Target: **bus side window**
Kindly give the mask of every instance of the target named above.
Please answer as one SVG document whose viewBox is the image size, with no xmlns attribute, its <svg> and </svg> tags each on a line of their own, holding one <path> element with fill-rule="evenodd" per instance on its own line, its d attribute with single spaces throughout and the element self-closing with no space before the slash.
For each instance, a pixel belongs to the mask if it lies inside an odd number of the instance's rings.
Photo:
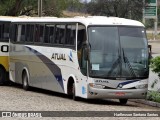
<svg viewBox="0 0 160 120">
<path fill-rule="evenodd" d="M 45 25 L 45 30 L 44 39 L 44 43 L 50 43 L 49 34 L 49 26 L 47 25 Z"/>
<path fill-rule="evenodd" d="M 4 28 L 3 35 L 4 40 L 7 41 L 9 40 L 9 24 L 5 23 L 7 24 L 4 24 Z"/>
<path fill-rule="evenodd" d="M 56 33 L 55 36 L 56 34 L 54 42 L 56 44 L 58 44 L 59 38 L 60 30 L 59 26 L 61 25 L 56 25 L 55 32 Z"/>
<path fill-rule="evenodd" d="M 70 45 L 75 45 L 76 37 L 76 25 L 67 25 L 66 34 L 66 39 L 65 44 Z"/>
<path fill-rule="evenodd" d="M 59 44 L 64 44 L 65 40 L 65 25 L 61 25 L 60 31 L 60 35 Z"/>
<path fill-rule="evenodd" d="M 35 25 L 35 35 L 34 42 L 40 42 L 40 26 L 39 25 Z"/>
<path fill-rule="evenodd" d="M 26 42 L 33 42 L 34 36 L 34 25 L 28 24 L 26 26 Z"/>
<path fill-rule="evenodd" d="M 42 43 L 43 42 L 44 34 L 44 25 L 42 24 L 37 24 L 35 25 L 35 29 L 34 42 L 37 43 Z"/>
<path fill-rule="evenodd" d="M 0 41 L 2 41 L 2 24 L 0 24 Z"/>
<path fill-rule="evenodd" d="M 5 24 L 0 24 L 0 41 L 9 41 L 9 25 L 11 24 L 7 23 L 3 23 Z"/>
<path fill-rule="evenodd" d="M 44 41 L 44 25 L 40 25 L 40 39 L 39 37 L 41 43 L 42 42 Z"/>
<path fill-rule="evenodd" d="M 44 43 L 52 43 L 54 39 L 54 25 L 50 24 L 52 25 L 46 25 L 45 28 Z"/>
<path fill-rule="evenodd" d="M 65 39 L 65 25 L 56 25 L 56 31 L 54 32 L 56 32 L 55 36 L 56 34 L 55 41 L 54 43 L 61 44 L 63 44 Z"/>
<path fill-rule="evenodd" d="M 17 32 L 17 36 L 16 41 L 19 42 L 25 41 L 25 25 L 18 24 L 20 25 L 16 26 L 18 27 L 17 30 L 18 28 Z"/>
<path fill-rule="evenodd" d="M 50 27 L 49 34 L 49 39 L 51 43 L 53 43 L 55 34 L 54 32 L 55 30 L 55 25 L 51 25 Z"/>
</svg>

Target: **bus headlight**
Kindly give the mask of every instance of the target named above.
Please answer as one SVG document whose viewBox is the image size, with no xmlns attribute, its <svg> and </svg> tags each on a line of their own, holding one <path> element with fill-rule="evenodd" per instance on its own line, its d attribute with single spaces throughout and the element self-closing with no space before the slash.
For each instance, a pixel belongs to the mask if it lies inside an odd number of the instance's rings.
<svg viewBox="0 0 160 120">
<path fill-rule="evenodd" d="M 97 84 L 91 83 L 89 83 L 89 86 L 95 88 L 101 89 L 106 88 L 104 87 L 106 86 Z"/>
<path fill-rule="evenodd" d="M 137 89 L 141 89 L 148 88 L 148 84 L 141 84 L 143 85 L 139 85 L 135 86 Z"/>
</svg>

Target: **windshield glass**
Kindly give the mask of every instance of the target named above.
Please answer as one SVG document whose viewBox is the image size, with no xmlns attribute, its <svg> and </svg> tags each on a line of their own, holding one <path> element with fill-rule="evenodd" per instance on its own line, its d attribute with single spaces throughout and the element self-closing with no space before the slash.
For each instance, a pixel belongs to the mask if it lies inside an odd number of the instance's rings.
<svg viewBox="0 0 160 120">
<path fill-rule="evenodd" d="M 117 79 L 121 78 L 126 79 L 147 78 L 148 76 L 148 50 L 146 37 L 145 33 L 144 28 L 138 27 L 120 27 L 122 26 L 116 27 L 118 26 L 112 27 L 107 26 L 105 27 L 89 27 L 89 33 L 90 53 L 90 66 L 89 70 L 90 70 L 89 74 L 91 77 L 108 78 Z"/>
</svg>

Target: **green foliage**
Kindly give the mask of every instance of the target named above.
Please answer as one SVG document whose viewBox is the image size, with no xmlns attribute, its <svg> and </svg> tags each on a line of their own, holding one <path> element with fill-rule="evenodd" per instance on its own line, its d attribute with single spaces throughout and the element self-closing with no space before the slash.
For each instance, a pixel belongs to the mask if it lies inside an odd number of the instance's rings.
<svg viewBox="0 0 160 120">
<path fill-rule="evenodd" d="M 11 16 L 17 16 L 24 15 L 33 16 L 37 16 L 38 14 L 38 0 L 0 0 L 0 15 Z M 43 16 L 55 16 L 60 17 L 62 15 L 62 11 L 67 8 L 68 2 L 72 1 L 70 0 L 42 0 L 43 2 L 43 11 L 42 9 L 43 13 Z M 77 1 L 79 0 L 75 0 L 73 1 Z"/>
<path fill-rule="evenodd" d="M 151 60 L 151 66 L 150 64 L 151 67 L 153 72 L 157 73 L 160 78 L 160 56 L 159 56 L 157 57 L 156 57 Z"/>
<path fill-rule="evenodd" d="M 160 103 L 160 93 L 155 91 L 149 91 L 147 95 L 147 99 L 151 101 L 158 102 Z"/>
<path fill-rule="evenodd" d="M 78 0 L 66 0 L 67 2 L 67 9 L 70 11 L 75 11 L 73 12 L 77 11 L 75 12 L 80 11 L 82 10 L 83 7 L 84 9 L 84 4 L 80 3 L 80 1 Z"/>
<path fill-rule="evenodd" d="M 93 15 L 97 15 L 114 16 L 118 17 L 129 18 L 139 20 L 143 19 L 142 18 L 142 9 L 144 5 L 143 4 L 142 0 L 133 0 L 135 1 L 131 0 L 95 0 L 95 1 L 88 4 L 87 9 L 88 12 Z"/>
<path fill-rule="evenodd" d="M 33 12 L 31 13 L 31 11 L 35 9 L 37 6 L 37 0 L 1 0 L 0 3 L 0 15 L 11 16 L 27 15 L 28 15 L 32 14 Z"/>
<path fill-rule="evenodd" d="M 154 19 L 146 19 L 145 22 L 145 27 L 148 28 L 153 28 L 154 26 Z"/>
</svg>

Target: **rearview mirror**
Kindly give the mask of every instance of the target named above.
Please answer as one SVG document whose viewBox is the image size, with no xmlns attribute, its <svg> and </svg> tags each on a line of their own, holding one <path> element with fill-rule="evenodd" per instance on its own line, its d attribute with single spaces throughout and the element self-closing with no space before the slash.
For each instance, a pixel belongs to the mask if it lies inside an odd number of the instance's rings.
<svg viewBox="0 0 160 120">
<path fill-rule="evenodd" d="M 148 45 L 149 55 L 149 59 L 152 59 L 152 46 L 150 45 Z"/>
</svg>

